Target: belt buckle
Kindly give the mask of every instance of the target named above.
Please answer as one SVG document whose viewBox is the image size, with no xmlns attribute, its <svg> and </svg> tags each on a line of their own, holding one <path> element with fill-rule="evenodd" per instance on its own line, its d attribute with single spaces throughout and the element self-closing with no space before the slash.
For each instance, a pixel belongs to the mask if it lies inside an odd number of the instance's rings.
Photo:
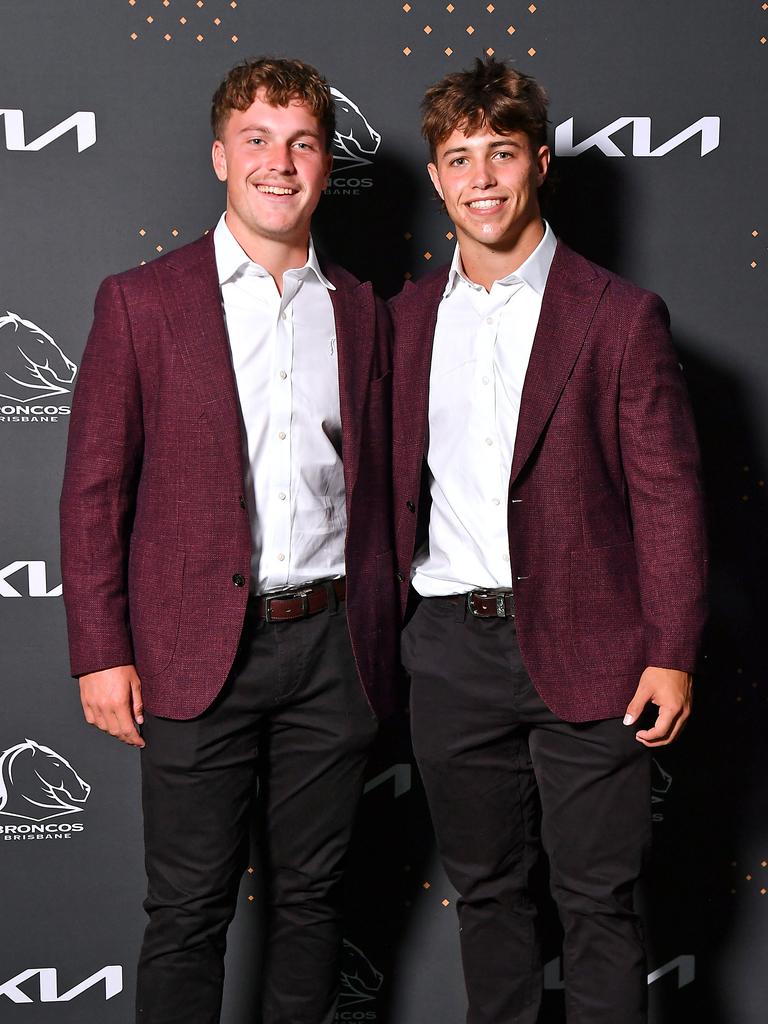
<svg viewBox="0 0 768 1024">
<path fill-rule="evenodd" d="M 287 621 L 285 620 L 276 620 L 272 618 L 271 608 L 273 600 L 292 600 L 297 598 L 301 600 L 301 609 L 302 613 L 301 618 L 307 618 L 309 611 L 308 600 L 309 590 L 301 590 L 299 591 L 291 591 L 265 596 L 265 622 L 270 623 L 276 621 Z"/>
<path fill-rule="evenodd" d="M 496 616 L 500 618 L 506 618 L 506 600 L 507 592 L 498 593 L 493 591 L 470 591 L 467 595 L 467 606 L 471 614 L 476 617 L 480 617 L 480 613 L 473 608 L 472 598 L 476 597 L 482 600 L 487 600 L 491 599 L 495 600 L 496 610 Z"/>
</svg>

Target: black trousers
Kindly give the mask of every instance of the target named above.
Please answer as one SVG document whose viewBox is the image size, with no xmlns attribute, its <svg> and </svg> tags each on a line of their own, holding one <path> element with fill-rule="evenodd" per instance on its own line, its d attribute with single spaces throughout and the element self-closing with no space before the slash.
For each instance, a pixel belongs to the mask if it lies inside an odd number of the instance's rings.
<svg viewBox="0 0 768 1024">
<path fill-rule="evenodd" d="M 239 881 L 247 863 L 249 828 L 257 792 L 262 812 L 267 913 L 262 988 L 262 1024 L 329 1024 L 333 1020 L 339 977 L 341 934 L 339 892 L 344 858 L 361 789 L 368 748 L 376 732 L 376 722 L 359 683 L 349 639 L 344 604 L 295 623 L 267 623 L 256 618 L 251 602 L 235 663 L 222 693 L 206 712 L 190 722 L 145 716 L 142 782 L 148 895 L 144 906 L 149 916 L 139 963 L 136 1020 L 145 1024 L 217 1024 L 220 1015 L 226 930 L 234 914 Z"/>
<path fill-rule="evenodd" d="M 564 970 L 568 1024 L 642 1024 L 646 1019 L 647 979 L 642 933 L 632 899 L 650 837 L 650 754 L 618 719 L 570 725 L 559 719 L 543 704 L 522 664 L 513 619 L 478 619 L 447 598 L 422 599 L 403 637 L 403 660 L 412 677 L 412 724 L 414 747 L 422 774 L 445 870 L 460 895 L 458 906 L 462 957 L 469 1002 L 468 1024 L 536 1024 L 542 992 L 542 969 L 530 880 L 542 845 L 549 857 L 552 891 L 564 929 Z"/>
</svg>

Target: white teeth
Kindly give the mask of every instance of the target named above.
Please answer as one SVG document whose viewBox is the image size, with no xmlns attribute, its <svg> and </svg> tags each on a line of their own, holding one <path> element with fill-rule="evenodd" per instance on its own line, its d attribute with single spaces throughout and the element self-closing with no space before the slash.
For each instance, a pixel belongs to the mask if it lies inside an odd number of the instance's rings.
<svg viewBox="0 0 768 1024">
<path fill-rule="evenodd" d="M 263 193 L 281 195 L 290 195 L 294 194 L 295 190 L 288 188 L 284 188 L 276 186 L 264 185 L 257 185 L 257 190 Z"/>
<path fill-rule="evenodd" d="M 501 205 L 502 201 L 501 199 L 490 199 L 486 200 L 480 200 L 474 201 L 469 204 L 470 208 L 483 209 L 487 209 Z"/>
</svg>

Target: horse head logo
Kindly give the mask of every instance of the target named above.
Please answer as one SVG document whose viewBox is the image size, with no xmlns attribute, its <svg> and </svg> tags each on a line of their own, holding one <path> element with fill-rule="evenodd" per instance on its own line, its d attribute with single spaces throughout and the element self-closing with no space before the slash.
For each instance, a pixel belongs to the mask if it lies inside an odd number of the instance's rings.
<svg viewBox="0 0 768 1024">
<path fill-rule="evenodd" d="M 38 822 L 79 812 L 89 795 L 91 787 L 79 776 L 68 761 L 55 751 L 32 740 L 27 740 L 4 751 L 0 757 L 0 814 Z"/>
<path fill-rule="evenodd" d="M 333 142 L 334 169 L 345 170 L 370 164 L 378 149 L 381 141 L 381 135 L 373 129 L 356 104 L 336 88 L 331 88 L 331 93 L 335 101 L 336 109 L 336 127 Z"/>
<path fill-rule="evenodd" d="M 9 312 L 0 318 L 0 397 L 19 402 L 28 402 L 67 393 L 72 389 L 61 385 L 73 383 L 78 368 L 63 352 L 56 342 L 42 329 L 30 321 L 24 319 L 13 313 Z"/>
<path fill-rule="evenodd" d="M 341 978 L 341 985 L 339 997 L 339 1007 L 345 1007 L 374 999 L 381 987 L 383 980 L 383 976 L 370 962 L 361 950 L 345 939 L 343 943 Z"/>
</svg>

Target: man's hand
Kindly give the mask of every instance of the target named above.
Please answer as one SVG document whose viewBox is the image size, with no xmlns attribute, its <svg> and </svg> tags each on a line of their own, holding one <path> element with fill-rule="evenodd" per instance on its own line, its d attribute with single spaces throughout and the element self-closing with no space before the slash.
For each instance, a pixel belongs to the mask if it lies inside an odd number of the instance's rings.
<svg viewBox="0 0 768 1024">
<path fill-rule="evenodd" d="M 642 674 L 636 693 L 628 706 L 624 721 L 625 726 L 633 724 L 642 713 L 649 700 L 659 708 L 654 727 L 636 732 L 636 739 L 647 747 L 656 747 L 669 744 L 677 737 L 690 714 L 692 701 L 692 678 L 690 674 L 678 670 L 649 667 Z"/>
<path fill-rule="evenodd" d="M 143 723 L 143 709 L 140 680 L 133 665 L 127 665 L 92 673 L 80 677 L 80 695 L 86 721 L 128 744 L 142 748 L 146 745 L 136 726 Z"/>
</svg>

